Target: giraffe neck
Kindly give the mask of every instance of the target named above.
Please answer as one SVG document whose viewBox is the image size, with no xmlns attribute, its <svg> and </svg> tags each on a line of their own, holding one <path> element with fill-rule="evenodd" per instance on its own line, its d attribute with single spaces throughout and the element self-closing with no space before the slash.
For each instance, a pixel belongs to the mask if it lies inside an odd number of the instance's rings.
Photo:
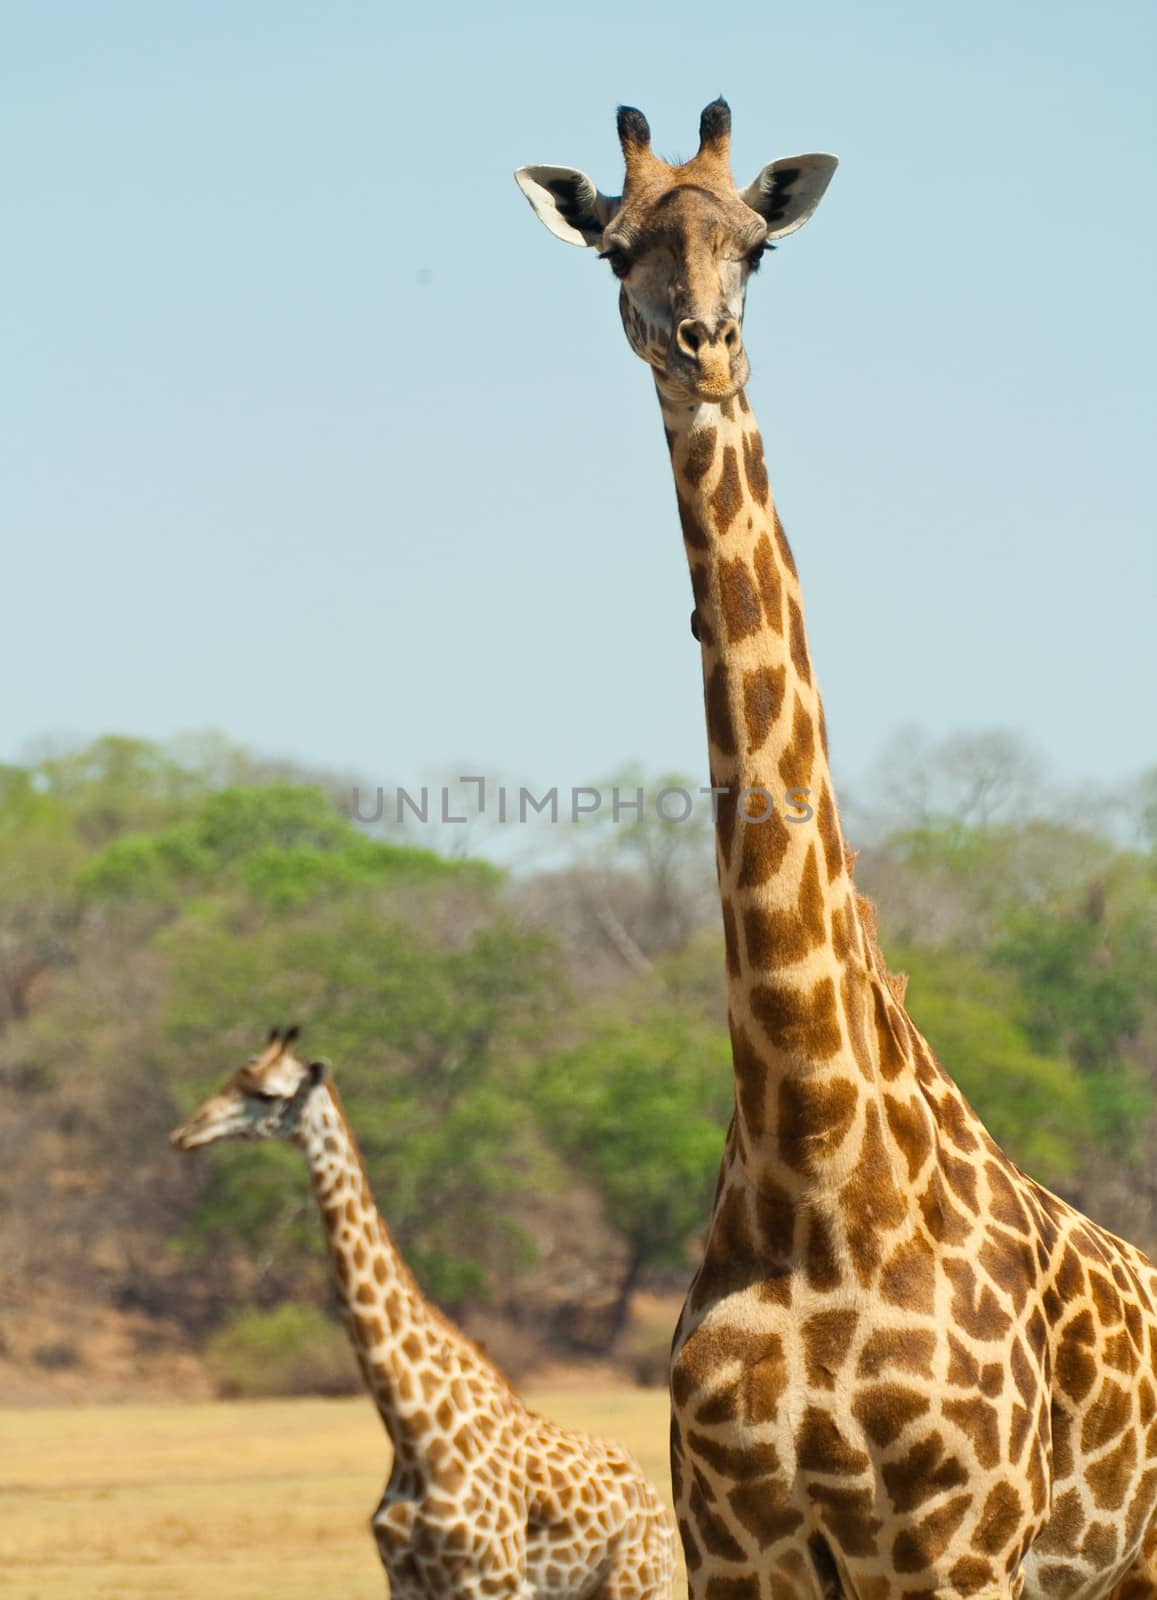
<svg viewBox="0 0 1157 1600">
<path fill-rule="evenodd" d="M 424 1300 L 376 1208 L 354 1136 L 332 1084 L 327 1083 L 309 1096 L 295 1140 L 305 1152 L 323 1225 L 343 1315 L 364 1379 L 376 1402 L 399 1466 L 419 1469 L 423 1453 L 423 1432 L 429 1425 L 425 1409 L 428 1387 L 422 1383 L 422 1374 L 441 1370 L 451 1330 Z"/>
<path fill-rule="evenodd" d="M 702 655 L 719 880 L 725 937 L 737 1105 L 730 1149 L 762 1191 L 791 1195 L 844 1186 L 853 1167 L 871 1169 L 886 1183 L 898 1167 L 898 1153 L 888 1133 L 887 1095 L 910 1093 L 914 1034 L 891 990 L 867 920 L 870 909 L 856 899 L 844 846 L 828 759 L 822 707 L 808 651 L 798 575 L 770 493 L 761 438 L 744 393 L 723 404 L 693 404 L 668 392 L 658 381 L 692 583 Z"/>
</svg>

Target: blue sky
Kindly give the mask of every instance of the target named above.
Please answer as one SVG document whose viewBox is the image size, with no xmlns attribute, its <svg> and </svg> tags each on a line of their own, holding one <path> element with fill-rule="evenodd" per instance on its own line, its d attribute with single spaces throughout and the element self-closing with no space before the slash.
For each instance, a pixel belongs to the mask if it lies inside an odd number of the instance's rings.
<svg viewBox="0 0 1157 1600">
<path fill-rule="evenodd" d="M 561 783 L 588 782 L 623 765 L 701 772 L 704 746 L 697 650 L 688 633 L 689 591 L 657 409 L 647 372 L 626 348 L 607 267 L 549 237 L 517 193 L 510 172 L 525 161 L 579 164 L 613 193 L 621 173 L 612 115 L 619 100 L 643 106 L 663 154 L 692 152 L 700 107 L 722 91 L 733 105 L 735 177 L 746 183 L 766 160 L 808 149 L 837 151 L 842 165 L 815 219 L 767 260 L 750 297 L 746 333 L 774 488 L 798 560 L 838 773 L 865 772 L 899 726 L 1019 728 L 1064 779 L 1113 784 L 1155 761 L 1154 505 L 1157 11 L 1147 4 L 902 4 L 587 6 L 567 14 L 452 4 L 412 11 L 382 3 L 40 4 L 5 6 L 0 92 L 4 232 L 0 406 L 0 534 L 3 540 L 0 757 L 16 757 L 37 739 L 218 728 L 260 750 L 343 767 L 385 784 L 458 770 Z"/>
</svg>

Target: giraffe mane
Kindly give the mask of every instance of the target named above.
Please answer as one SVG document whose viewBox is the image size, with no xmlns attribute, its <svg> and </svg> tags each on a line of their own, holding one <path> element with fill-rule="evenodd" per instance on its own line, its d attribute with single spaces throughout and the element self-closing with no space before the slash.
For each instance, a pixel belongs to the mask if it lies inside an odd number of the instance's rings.
<svg viewBox="0 0 1157 1600">
<path fill-rule="evenodd" d="M 893 973 L 888 969 L 885 957 L 879 943 L 878 926 L 878 913 L 874 902 L 854 889 L 854 867 L 860 853 L 844 843 L 845 864 L 848 875 L 853 884 L 857 914 L 864 934 L 870 960 L 879 977 L 883 980 L 895 1001 L 900 1005 L 904 1005 L 909 975 L 903 972 Z"/>
</svg>

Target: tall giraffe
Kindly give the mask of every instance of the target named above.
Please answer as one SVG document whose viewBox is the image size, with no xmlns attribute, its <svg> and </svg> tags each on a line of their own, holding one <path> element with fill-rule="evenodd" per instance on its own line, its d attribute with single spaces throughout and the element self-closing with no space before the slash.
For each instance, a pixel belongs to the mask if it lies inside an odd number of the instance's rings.
<svg viewBox="0 0 1157 1600">
<path fill-rule="evenodd" d="M 674 1568 L 674 1530 L 668 1512 L 633 1460 L 619 1446 L 567 1429 L 526 1410 L 492 1362 L 424 1299 L 396 1249 L 372 1198 L 357 1144 L 323 1062 L 302 1063 L 292 1052 L 297 1030 L 272 1030 L 267 1045 L 170 1135 L 172 1144 L 185 1152 L 222 1139 L 279 1138 L 301 1147 L 308 1163 L 350 1340 L 393 1447 L 393 1469 L 371 1524 L 394 1600 L 667 1600 Z"/>
<path fill-rule="evenodd" d="M 855 893 L 829 769 L 823 714 L 807 645 L 798 574 L 771 499 L 761 440 L 743 389 L 749 372 L 741 332 L 746 284 L 764 249 L 808 220 L 837 165 L 829 155 L 775 161 L 739 192 L 729 172 L 730 111 L 721 100 L 704 109 L 696 157 L 675 167 L 653 155 L 646 118 L 630 107 L 617 114 L 627 179 L 621 197 L 608 197 L 575 168 L 524 167 L 516 181 L 551 233 L 597 249 L 620 281 L 620 311 L 630 345 L 652 368 L 664 420 L 695 604 L 691 627 L 701 643 L 736 1096 L 704 1257 L 675 1332 L 672 1374 L 672 1472 L 693 1600 L 948 1596 L 1136 1597 L 1157 1595 L 1157 1274 L 1146 1259 L 1024 1176 L 1000 1151 L 904 1011 L 902 981 L 889 975 L 877 946 L 873 909 Z"/>
</svg>

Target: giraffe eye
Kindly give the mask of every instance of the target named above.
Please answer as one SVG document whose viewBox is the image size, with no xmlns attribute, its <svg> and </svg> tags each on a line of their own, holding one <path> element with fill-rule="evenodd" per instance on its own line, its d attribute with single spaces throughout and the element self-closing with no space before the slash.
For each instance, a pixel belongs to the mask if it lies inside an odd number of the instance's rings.
<svg viewBox="0 0 1157 1600">
<path fill-rule="evenodd" d="M 615 276 L 619 278 L 625 278 L 631 269 L 631 263 L 627 255 L 622 249 L 613 246 L 604 252 L 600 252 L 599 259 L 608 261 Z"/>
<path fill-rule="evenodd" d="M 254 1086 L 247 1089 L 247 1093 L 253 1098 L 263 1102 L 272 1103 L 280 1100 L 284 1097 L 276 1092 L 260 1087 Z"/>
<path fill-rule="evenodd" d="M 765 244 L 761 243 L 748 252 L 746 259 L 749 270 L 753 272 L 758 270 L 762 258 L 766 250 L 770 247 Z"/>
</svg>

